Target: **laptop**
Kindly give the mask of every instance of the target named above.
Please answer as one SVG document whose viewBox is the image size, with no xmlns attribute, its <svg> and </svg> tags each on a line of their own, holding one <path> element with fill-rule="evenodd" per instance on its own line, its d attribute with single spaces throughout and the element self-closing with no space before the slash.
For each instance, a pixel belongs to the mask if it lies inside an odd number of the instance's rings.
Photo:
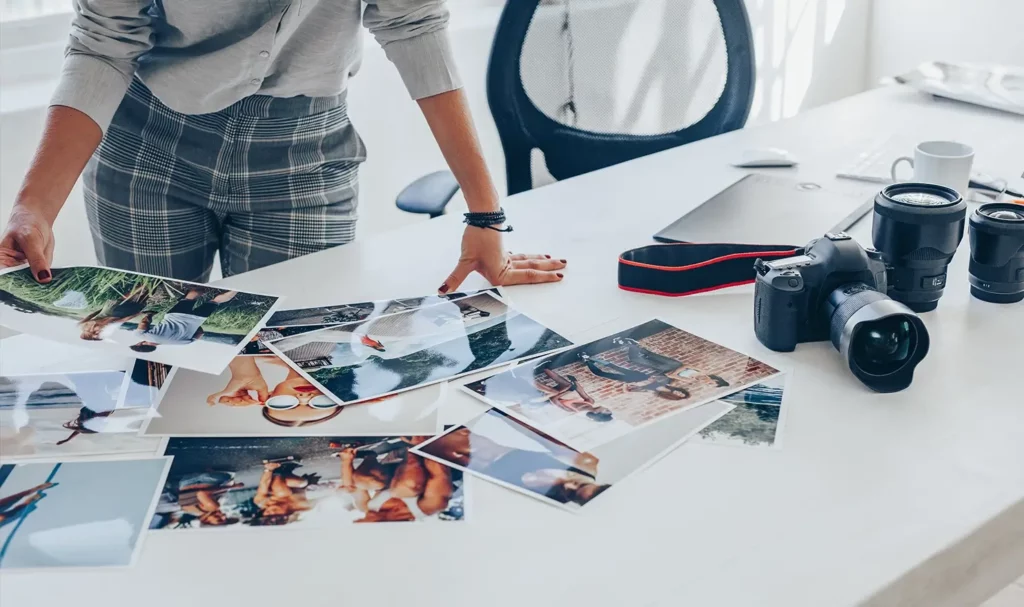
<svg viewBox="0 0 1024 607">
<path fill-rule="evenodd" d="M 671 243 L 675 242 L 765 244 L 787 244 L 801 246 L 825 233 L 846 231 L 873 208 L 874 187 L 862 183 L 820 184 L 788 178 L 755 173 L 746 176 L 663 229 L 654 236 L 657 241 Z"/>
</svg>

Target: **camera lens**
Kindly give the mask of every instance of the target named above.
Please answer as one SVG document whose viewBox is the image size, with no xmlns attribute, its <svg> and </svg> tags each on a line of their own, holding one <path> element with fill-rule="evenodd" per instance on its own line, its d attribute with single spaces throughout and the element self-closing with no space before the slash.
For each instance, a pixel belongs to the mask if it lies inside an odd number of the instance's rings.
<svg viewBox="0 0 1024 607">
<path fill-rule="evenodd" d="M 860 365 L 866 372 L 876 375 L 888 374 L 899 370 L 908 360 L 916 345 L 916 333 L 911 323 L 905 318 L 898 316 L 893 316 L 863 323 L 851 336 L 850 356 L 858 361 Z"/>
<path fill-rule="evenodd" d="M 913 371 L 929 350 L 929 336 L 923 322 L 911 309 L 862 283 L 850 283 L 837 288 L 829 295 L 824 312 L 830 320 L 830 336 L 833 344 L 847 361 L 853 374 L 871 389 L 880 392 L 894 392 L 907 388 L 913 380 Z"/>
<path fill-rule="evenodd" d="M 888 295 L 918 313 L 936 309 L 946 283 L 946 271 L 963 236 L 966 218 L 966 204 L 955 190 L 940 185 L 921 183 L 901 183 L 886 187 L 875 197 L 873 223 L 873 245 L 882 253 L 883 259 L 890 268 Z"/>
<path fill-rule="evenodd" d="M 971 216 L 969 224 L 969 238 L 971 246 L 971 258 L 969 266 L 969 277 L 972 295 L 984 301 L 996 303 L 1014 303 L 1024 300 L 1024 207 L 1009 203 L 991 203 L 983 205 Z"/>
</svg>

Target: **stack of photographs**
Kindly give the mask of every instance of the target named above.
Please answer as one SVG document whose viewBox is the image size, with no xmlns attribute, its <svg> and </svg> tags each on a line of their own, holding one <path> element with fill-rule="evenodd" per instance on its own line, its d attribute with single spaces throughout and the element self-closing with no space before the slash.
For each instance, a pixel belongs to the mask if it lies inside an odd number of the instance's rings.
<svg viewBox="0 0 1024 607">
<path fill-rule="evenodd" d="M 423 306 L 354 323 L 338 325 L 266 342 L 267 348 L 329 398 L 340 404 L 353 404 L 437 383 L 518 360 L 536 356 L 570 346 L 570 341 L 508 305 L 488 292 Z"/>
<path fill-rule="evenodd" d="M 54 268 L 52 283 L 39 286 L 25 268 L 0 273 L 0 313 L 11 328 L 65 343 L 91 346 L 115 362 L 93 370 L 73 365 L 44 374 L 0 374 L 0 569 L 132 565 L 146 530 L 235 529 L 270 527 L 333 529 L 353 522 L 462 522 L 467 516 L 467 479 L 470 474 L 574 513 L 668 454 L 686 440 L 778 448 L 785 382 L 773 366 L 655 319 L 580 346 L 514 308 L 494 290 L 279 310 L 276 297 L 94 267 Z M 493 374 L 461 387 L 489 407 L 471 421 L 442 429 L 439 416 L 451 380 L 494 369 Z M 131 459 L 69 459 L 102 455 Z"/>
<path fill-rule="evenodd" d="M 275 312 L 268 320 L 265 327 L 261 328 L 241 352 L 242 355 L 258 355 L 271 353 L 265 343 L 338 325 L 358 323 L 381 316 L 413 310 L 488 292 L 498 298 L 502 298 L 499 290 L 494 288 L 484 290 L 464 293 L 456 292 L 447 294 L 373 301 L 350 304 L 341 304 L 282 310 Z"/>
<path fill-rule="evenodd" d="M 593 342 L 521 364 L 502 373 L 467 384 L 464 389 L 493 407 L 480 417 L 415 448 L 417 453 L 562 507 L 577 510 L 632 473 L 648 465 L 689 438 L 720 422 L 737 406 L 723 397 L 773 378 L 780 372 L 763 362 L 659 321 L 654 320 Z"/>
</svg>

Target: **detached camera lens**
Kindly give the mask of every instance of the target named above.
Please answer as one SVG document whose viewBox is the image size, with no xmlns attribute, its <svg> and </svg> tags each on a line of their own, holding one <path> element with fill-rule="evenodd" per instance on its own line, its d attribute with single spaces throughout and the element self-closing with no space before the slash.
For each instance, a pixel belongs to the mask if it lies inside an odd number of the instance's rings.
<svg viewBox="0 0 1024 607">
<path fill-rule="evenodd" d="M 929 336 L 923 322 L 911 309 L 862 283 L 851 283 L 837 288 L 829 295 L 825 311 L 830 320 L 830 336 L 833 344 L 847 361 L 853 374 L 871 389 L 880 392 L 895 392 L 905 389 L 911 384 L 916 366 L 927 354 L 929 347 Z"/>
<path fill-rule="evenodd" d="M 948 187 L 923 183 L 901 183 L 886 187 L 875 197 L 873 223 L 873 245 L 882 253 L 883 259 L 891 268 L 888 295 L 918 313 L 936 309 L 946 283 L 946 271 L 963 236 L 966 218 L 966 205 L 959 193 Z"/>
<path fill-rule="evenodd" d="M 1008 203 L 991 203 L 983 205 L 971 216 L 969 224 L 969 238 L 971 246 L 971 260 L 969 266 L 969 277 L 972 295 L 984 301 L 996 303 L 1014 303 L 1024 300 L 1024 206 Z"/>
</svg>

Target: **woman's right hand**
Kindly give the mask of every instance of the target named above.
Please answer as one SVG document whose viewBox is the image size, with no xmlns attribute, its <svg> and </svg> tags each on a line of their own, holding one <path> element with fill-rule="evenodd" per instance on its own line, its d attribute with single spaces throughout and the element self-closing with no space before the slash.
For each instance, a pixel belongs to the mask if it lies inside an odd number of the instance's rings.
<svg viewBox="0 0 1024 607">
<path fill-rule="evenodd" d="M 40 283 L 48 283 L 51 279 L 50 267 L 54 248 L 54 239 L 50 223 L 43 214 L 26 205 L 19 203 L 13 209 L 0 242 L 0 267 L 12 267 L 28 261 L 32 273 Z"/>
</svg>

